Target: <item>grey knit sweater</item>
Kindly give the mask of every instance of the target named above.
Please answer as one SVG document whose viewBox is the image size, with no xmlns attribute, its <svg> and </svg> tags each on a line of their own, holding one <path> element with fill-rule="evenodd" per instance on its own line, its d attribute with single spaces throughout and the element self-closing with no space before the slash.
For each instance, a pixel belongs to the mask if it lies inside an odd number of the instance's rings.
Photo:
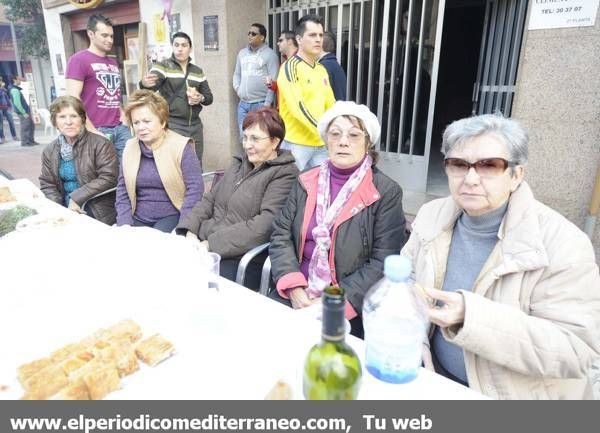
<svg viewBox="0 0 600 433">
<path fill-rule="evenodd" d="M 463 212 L 457 221 L 453 233 L 442 290 L 447 291 L 466 290 L 470 291 L 490 254 L 498 240 L 497 234 L 508 205 L 508 200 L 504 205 L 497 209 L 480 216 L 472 217 Z M 441 374 L 464 383 L 468 384 L 464 361 L 464 354 L 462 348 L 446 341 L 443 337 L 440 330 L 437 326 L 431 341 L 431 348 L 436 360 L 436 369 Z"/>
</svg>

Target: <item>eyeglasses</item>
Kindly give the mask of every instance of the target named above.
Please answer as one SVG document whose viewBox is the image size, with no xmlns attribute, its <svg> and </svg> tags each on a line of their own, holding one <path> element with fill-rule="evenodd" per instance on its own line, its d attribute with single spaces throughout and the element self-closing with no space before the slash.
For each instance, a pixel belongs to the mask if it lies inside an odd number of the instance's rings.
<svg viewBox="0 0 600 433">
<path fill-rule="evenodd" d="M 359 143 L 365 138 L 366 132 L 358 129 L 351 129 L 348 131 L 342 131 L 338 129 L 330 129 L 327 133 L 328 141 L 332 143 L 336 143 L 340 141 L 344 135 L 345 135 L 350 143 L 355 144 Z"/>
<path fill-rule="evenodd" d="M 243 135 L 242 138 L 242 142 L 245 143 L 257 143 L 261 141 L 266 139 L 270 139 L 271 137 L 268 136 L 260 137 L 252 135 L 250 136 Z"/>
<path fill-rule="evenodd" d="M 253 36 L 253 37 L 258 35 L 258 33 L 253 31 L 249 31 L 248 34 L 248 36 Z"/>
<path fill-rule="evenodd" d="M 459 158 L 445 158 L 444 163 L 445 169 L 448 176 L 457 177 L 465 177 L 472 167 L 474 168 L 478 175 L 486 178 L 499 176 L 505 172 L 508 167 L 513 167 L 517 165 L 517 163 L 501 158 L 489 158 L 476 161 L 472 163 Z"/>
</svg>

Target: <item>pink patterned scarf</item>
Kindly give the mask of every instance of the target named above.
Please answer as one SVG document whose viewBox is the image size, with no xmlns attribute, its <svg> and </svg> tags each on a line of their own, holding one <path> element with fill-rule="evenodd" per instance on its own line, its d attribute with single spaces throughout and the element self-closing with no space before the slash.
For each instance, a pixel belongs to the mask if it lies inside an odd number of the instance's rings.
<svg viewBox="0 0 600 433">
<path fill-rule="evenodd" d="M 372 165 L 372 158 L 368 154 L 358 169 L 355 170 L 339 192 L 334 201 L 330 204 L 330 172 L 328 161 L 321 163 L 318 181 L 316 212 L 316 225 L 312 230 L 315 246 L 309 265 L 307 294 L 312 298 L 320 297 L 324 288 L 331 284 L 332 278 L 328 259 L 331 246 L 331 231 L 338 216 L 351 195 L 357 188 Z"/>
</svg>

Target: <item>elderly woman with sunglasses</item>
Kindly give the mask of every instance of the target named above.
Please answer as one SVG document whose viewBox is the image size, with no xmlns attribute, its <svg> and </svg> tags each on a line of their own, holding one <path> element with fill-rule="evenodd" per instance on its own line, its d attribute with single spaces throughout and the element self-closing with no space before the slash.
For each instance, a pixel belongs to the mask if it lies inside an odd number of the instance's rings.
<svg viewBox="0 0 600 433">
<path fill-rule="evenodd" d="M 268 241 L 272 231 L 273 220 L 283 205 L 298 174 L 293 155 L 289 151 L 280 149 L 280 144 L 285 135 L 284 123 L 276 110 L 264 107 L 250 112 L 245 116 L 242 125 L 242 138 L 244 153 L 240 156 L 234 156 L 231 166 L 226 170 L 222 178 L 177 226 L 177 233 L 193 239 L 199 239 L 209 251 L 221 254 L 220 272 L 223 277 L 234 280 L 241 256 L 251 249 Z M 262 267 L 255 261 L 251 262 L 247 271 L 246 287 L 258 289 Z"/>
<path fill-rule="evenodd" d="M 425 365 L 450 378 L 494 398 L 505 399 L 578 399 L 592 397 L 587 371 L 600 353 L 600 278 L 591 243 L 584 233 L 558 213 L 536 200 L 524 177 L 528 151 L 528 135 L 517 122 L 494 115 L 484 115 L 455 121 L 444 131 L 442 148 L 451 196 L 427 203 L 420 210 L 414 222 L 411 237 L 401 252 L 413 261 L 415 281 L 422 285 L 432 301 L 429 314 L 432 325 L 429 336 L 429 350 L 425 350 Z"/>
<path fill-rule="evenodd" d="M 339 101 L 319 120 L 318 131 L 326 144 L 329 158 L 319 166 L 302 173 L 292 190 L 290 196 L 279 217 L 275 220 L 270 249 L 273 275 L 277 289 L 270 296 L 295 308 L 305 308 L 319 301 L 324 288 L 333 284 L 344 288 L 347 295 L 346 318 L 350 320 L 353 335 L 362 336 L 362 322 L 360 318 L 365 292 L 383 276 L 383 261 L 386 256 L 398 253 L 405 240 L 405 220 L 402 208 L 402 191 L 399 185 L 376 168 L 377 157 L 374 146 L 380 136 L 380 126 L 376 117 L 366 106 L 347 101 Z"/>
</svg>

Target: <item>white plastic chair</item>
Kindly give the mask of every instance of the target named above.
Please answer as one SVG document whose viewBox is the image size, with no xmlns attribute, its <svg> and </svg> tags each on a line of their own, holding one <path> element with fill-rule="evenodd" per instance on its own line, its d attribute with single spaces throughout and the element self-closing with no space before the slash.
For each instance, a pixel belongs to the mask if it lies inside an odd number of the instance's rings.
<svg viewBox="0 0 600 433">
<path fill-rule="evenodd" d="M 52 136 L 56 135 L 56 130 L 52 124 L 51 119 L 50 111 L 44 108 L 38 108 L 38 113 L 44 125 L 44 135 L 49 135 L 47 132 L 49 128 L 50 130 L 50 134 Z"/>
</svg>

